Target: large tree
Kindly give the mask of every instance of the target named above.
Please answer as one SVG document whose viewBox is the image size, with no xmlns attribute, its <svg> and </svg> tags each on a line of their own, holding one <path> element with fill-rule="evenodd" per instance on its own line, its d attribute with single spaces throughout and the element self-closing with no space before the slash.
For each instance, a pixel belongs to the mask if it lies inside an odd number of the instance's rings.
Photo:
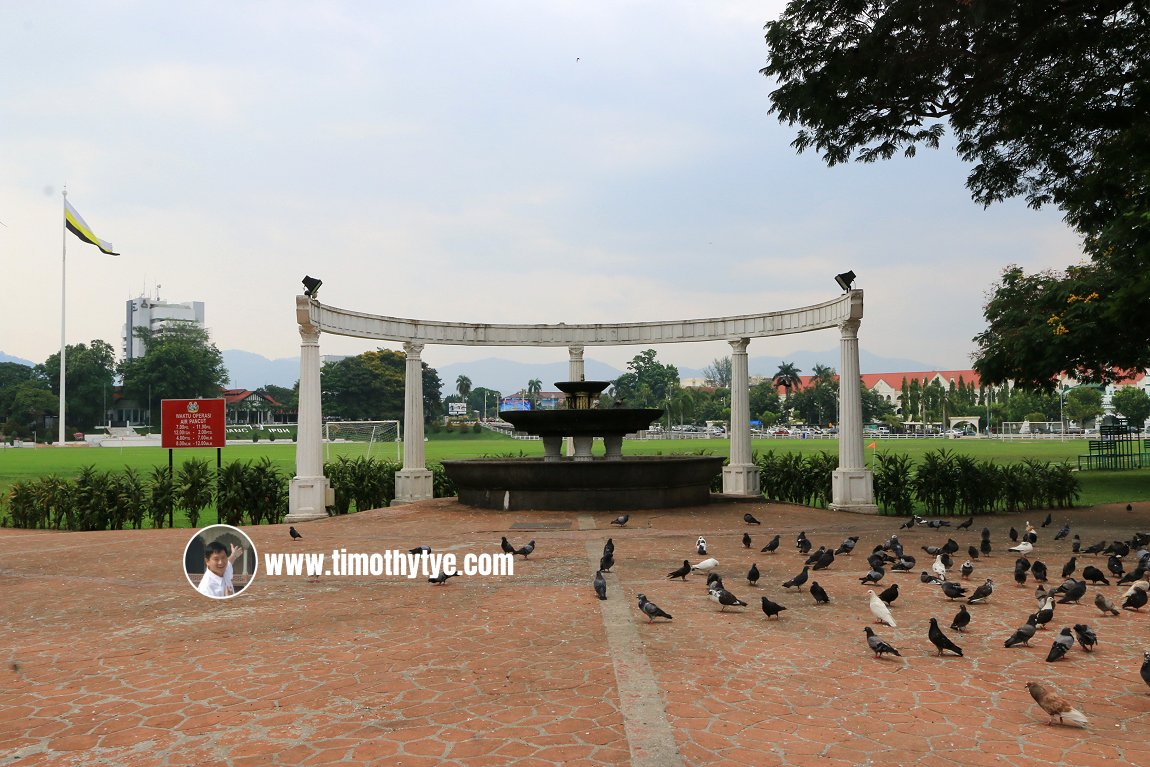
<svg viewBox="0 0 1150 767">
<path fill-rule="evenodd" d="M 729 389 L 731 385 L 733 362 L 731 356 L 714 358 L 711 364 L 703 369 L 703 375 L 709 386 L 721 388 Z"/>
<path fill-rule="evenodd" d="M 402 419 L 404 414 L 406 356 L 402 353 L 385 349 L 379 349 L 323 365 L 321 372 L 324 416 L 351 420 L 379 420 Z M 423 405 L 425 422 L 442 415 L 441 391 L 442 383 L 436 370 L 422 362 Z"/>
<path fill-rule="evenodd" d="M 792 0 L 779 20 L 766 24 L 770 58 L 762 73 L 778 80 L 771 107 L 783 122 L 802 126 L 793 144 L 798 151 L 815 149 L 829 166 L 855 159 L 868 162 L 939 146 L 947 127 L 953 132 L 958 156 L 972 166 L 966 182 L 975 201 L 985 205 L 1021 196 L 1034 208 L 1053 203 L 1082 236 L 1090 263 L 1073 269 L 1028 277 L 1016 268 L 1008 269 L 987 307 L 988 330 L 977 338 L 979 358 L 974 365 L 984 383 L 1018 382 L 1050 389 L 1061 372 L 1072 371 L 1081 380 L 1115 380 L 1127 369 L 1150 365 L 1150 133 L 1145 128 L 1150 101 L 1150 19 L 1145 0 L 1075 2 L 972 0 Z"/>
<path fill-rule="evenodd" d="M 664 365 L 656 360 L 656 351 L 648 348 L 634 357 L 627 365 L 630 372 L 625 373 L 612 382 L 612 399 L 617 402 L 623 401 L 628 407 L 664 407 L 675 388 L 679 386 L 679 374 L 676 366 L 668 364 Z"/>
<path fill-rule="evenodd" d="M 105 422 L 107 405 L 111 405 L 116 362 L 114 349 L 106 342 L 97 338 L 88 344 L 66 345 L 65 350 L 65 389 L 67 426 L 87 431 Z M 37 375 L 47 381 L 53 393 L 59 397 L 59 379 L 60 361 L 58 352 L 48 357 L 44 363 L 37 367 Z"/>
<path fill-rule="evenodd" d="M 1111 402 L 1117 413 L 1126 418 L 1130 426 L 1142 430 L 1146 421 L 1150 416 L 1150 397 L 1142 388 L 1134 386 L 1126 386 L 1117 390 L 1112 396 Z"/>
<path fill-rule="evenodd" d="M 135 335 L 144 341 L 146 350 L 145 355 L 120 362 L 119 368 L 124 396 L 142 404 L 151 411 L 151 423 L 159 424 L 158 407 L 163 399 L 204 398 L 218 397 L 228 380 L 228 373 L 221 354 L 204 328 L 189 322 L 172 323 L 156 333 L 146 327 L 135 327 Z"/>
<path fill-rule="evenodd" d="M 784 361 L 778 366 L 778 370 L 772 379 L 776 387 L 783 387 L 789 401 L 792 389 L 797 388 L 801 386 L 800 369 L 793 363 Z"/>
</svg>

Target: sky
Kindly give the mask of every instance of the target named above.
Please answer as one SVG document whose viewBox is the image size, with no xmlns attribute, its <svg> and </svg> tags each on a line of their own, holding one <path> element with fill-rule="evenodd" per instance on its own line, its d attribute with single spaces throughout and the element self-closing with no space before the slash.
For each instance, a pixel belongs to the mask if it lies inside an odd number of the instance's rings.
<svg viewBox="0 0 1150 767">
<path fill-rule="evenodd" d="M 1016 200 L 982 209 L 963 186 L 968 170 L 949 149 L 919 151 L 916 158 L 829 168 L 813 153 L 798 155 L 790 145 L 797 129 L 769 114 L 772 82 L 759 73 L 768 60 L 763 28 L 784 3 L 593 0 L 545 2 L 156 2 L 49 1 L 0 4 L 0 259 L 7 287 L 0 317 L 0 352 L 38 362 L 60 349 L 62 254 L 66 246 L 66 340 L 71 344 L 103 338 L 120 351 L 125 301 L 143 294 L 173 302 L 204 301 L 211 338 L 220 349 L 244 349 L 273 359 L 299 355 L 293 303 L 305 274 L 324 280 L 319 299 L 329 305 L 374 314 L 438 321 L 490 323 L 631 322 L 700 318 L 784 310 L 821 302 L 840 294 L 833 275 L 852 269 L 866 298 L 859 344 L 873 354 L 926 361 L 939 369 L 969 368 L 986 294 L 1009 263 L 1036 271 L 1081 261 L 1079 241 L 1053 208 L 1035 212 Z M 566 359 L 566 350 L 433 346 L 422 357 L 433 366 L 491 357 L 543 362 Z M 750 356 L 836 348 L 839 334 L 833 330 L 752 340 Z M 659 361 L 700 368 L 731 351 L 722 343 L 657 346 Z M 63 231 L 63 189 L 72 205 L 121 255 L 108 257 Z M 356 354 L 390 344 L 322 335 L 321 354 Z M 641 347 L 589 348 L 588 356 L 622 368 Z"/>
</svg>

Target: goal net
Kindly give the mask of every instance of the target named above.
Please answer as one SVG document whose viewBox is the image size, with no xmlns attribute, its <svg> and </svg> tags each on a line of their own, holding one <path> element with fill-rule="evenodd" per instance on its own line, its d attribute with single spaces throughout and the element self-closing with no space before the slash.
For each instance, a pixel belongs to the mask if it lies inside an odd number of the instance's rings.
<svg viewBox="0 0 1150 767">
<path fill-rule="evenodd" d="M 381 421 L 329 421 L 324 424 L 325 452 L 325 460 L 330 461 L 333 456 L 390 458 L 391 447 L 394 447 L 396 460 L 402 460 L 402 443 L 399 420 L 383 420 Z"/>
</svg>

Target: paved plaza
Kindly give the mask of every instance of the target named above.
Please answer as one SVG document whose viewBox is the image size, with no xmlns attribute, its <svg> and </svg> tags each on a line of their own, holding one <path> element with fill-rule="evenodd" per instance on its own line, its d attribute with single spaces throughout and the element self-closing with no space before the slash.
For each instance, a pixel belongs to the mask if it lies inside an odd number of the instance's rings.
<svg viewBox="0 0 1150 767">
<path fill-rule="evenodd" d="M 706 507 L 634 513 L 625 529 L 611 528 L 613 513 L 476 511 L 444 499 L 296 525 L 305 538 L 292 542 L 286 525 L 246 528 L 261 556 L 289 551 L 366 553 L 428 545 L 436 552 L 495 553 L 504 534 L 517 546 L 535 538 L 538 547 L 510 576 L 453 578 L 444 587 L 398 577 L 258 577 L 237 597 L 216 602 L 196 593 L 183 574 L 183 553 L 191 530 L 73 533 L 1 529 L 0 765 L 469 765 L 740 765 L 1150 765 L 1150 690 L 1137 673 L 1150 638 L 1148 609 L 1104 618 L 1093 605 L 1094 586 L 1079 605 L 1059 605 L 1052 623 L 1026 647 L 1003 648 L 1003 640 L 1035 610 L 1034 584 L 1015 586 L 1007 528 L 1041 520 L 1044 513 L 977 518 L 971 530 L 898 530 L 900 519 L 860 516 L 776 504 L 716 503 Z M 985 523 L 993 531 L 994 556 L 978 560 L 969 588 L 993 577 L 997 588 L 987 604 L 970 606 L 973 619 L 965 635 L 948 630 L 958 605 L 914 574 L 888 574 L 879 585 L 900 584 L 901 595 L 891 608 L 899 627 L 874 626 L 903 656 L 874 659 L 863 632 L 872 621 L 861 578 L 870 549 L 896 531 L 924 570 L 932 559 L 920 547 L 958 540 L 957 565 Z M 1068 520 L 1084 545 L 1150 530 L 1150 508 L 1121 506 L 1056 513 L 1031 556 L 1047 563 L 1054 584 L 1069 556 L 1069 540 L 1053 542 L 1054 531 Z M 862 536 L 855 553 L 812 575 L 830 593 L 832 604 L 817 607 L 807 591 L 788 593 L 779 585 L 802 569 L 793 539 L 801 529 L 818 545 L 836 546 L 849 534 Z M 695 554 L 698 535 L 704 535 L 729 589 L 751 605 L 724 611 L 707 599 L 703 576 L 668 582 L 664 575 Z M 1051 726 L 1023 686 L 1034 679 L 1054 689 L 1087 713 L 1089 727 Z M 1044 662 L 1055 633 L 1076 623 L 1088 623 L 1100 637 L 1093 654 L 1075 646 L 1061 662 Z M 605 603 L 596 599 L 591 583 L 604 542 L 611 536 L 617 548 Z M 936 657 L 926 634 L 932 616 L 965 651 L 965 657 Z M 675 618 L 650 624 L 634 605 L 642 592 Z M 768 620 L 758 605 L 763 594 L 788 607 L 779 620 Z M 775 532 L 783 536 L 777 554 L 758 552 Z M 757 589 L 744 580 L 752 561 L 763 573 Z M 1106 566 L 1104 557 L 1079 556 L 1082 565 Z M 1115 599 L 1126 587 L 1098 587 Z M 754 537 L 749 550 L 739 541 L 746 530 Z M 748 510 L 763 524 L 744 524 Z"/>
</svg>

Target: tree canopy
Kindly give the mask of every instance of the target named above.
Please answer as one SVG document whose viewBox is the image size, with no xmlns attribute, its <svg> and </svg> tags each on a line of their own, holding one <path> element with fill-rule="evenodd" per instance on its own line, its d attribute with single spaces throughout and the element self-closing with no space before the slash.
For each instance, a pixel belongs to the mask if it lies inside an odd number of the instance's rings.
<svg viewBox="0 0 1150 767">
<path fill-rule="evenodd" d="M 664 407 L 679 384 L 679 376 L 677 366 L 659 363 L 656 359 L 656 351 L 648 348 L 634 357 L 627 365 L 630 372 L 625 373 L 612 382 L 612 397 L 616 402 L 623 401 L 629 407 Z"/>
<path fill-rule="evenodd" d="M 111 405 L 116 364 L 115 351 L 106 341 L 96 339 L 87 344 L 67 345 L 65 351 L 65 388 L 67 425 L 86 432 L 106 421 L 106 406 Z M 44 363 L 37 367 L 37 375 L 46 381 L 54 395 L 59 396 L 59 379 L 60 361 L 58 352 L 50 355 Z"/>
<path fill-rule="evenodd" d="M 122 377 L 122 390 L 125 396 L 146 405 L 152 412 L 152 423 L 159 423 L 159 403 L 164 399 L 206 397 L 217 397 L 228 381 L 228 373 L 220 352 L 211 340 L 208 331 L 191 322 L 172 323 L 156 333 L 146 327 L 136 327 L 134 333 L 146 343 L 145 355 L 120 362 L 119 371 Z"/>
<path fill-rule="evenodd" d="M 1032 207 L 1054 204 L 1082 237 L 1089 264 L 1028 277 L 1018 267 L 1009 267 L 985 308 L 989 329 L 975 339 L 980 351 L 975 366 L 985 384 L 1009 380 L 1049 389 L 1063 370 L 1083 380 L 1114 381 L 1127 369 L 1150 365 L 1150 182 L 1150 132 L 1145 128 L 1150 99 L 1150 17 L 1145 0 L 1101 0 L 1094 2 L 1027 0 L 1005 3 L 994 0 L 792 0 L 779 19 L 766 25 L 769 60 L 762 73 L 777 80 L 771 107 L 782 122 L 801 126 L 793 145 L 799 152 L 813 148 L 829 166 L 853 160 L 868 162 L 939 146 L 949 126 L 959 158 L 972 165 L 966 182 L 974 200 L 984 205 L 1021 196 Z"/>
<path fill-rule="evenodd" d="M 323 365 L 321 372 L 322 399 L 325 417 L 358 420 L 402 419 L 404 415 L 406 356 L 400 352 L 384 349 L 379 349 Z M 441 393 L 442 383 L 436 370 L 422 362 L 423 403 L 425 420 L 433 419 L 442 413 Z"/>
</svg>

